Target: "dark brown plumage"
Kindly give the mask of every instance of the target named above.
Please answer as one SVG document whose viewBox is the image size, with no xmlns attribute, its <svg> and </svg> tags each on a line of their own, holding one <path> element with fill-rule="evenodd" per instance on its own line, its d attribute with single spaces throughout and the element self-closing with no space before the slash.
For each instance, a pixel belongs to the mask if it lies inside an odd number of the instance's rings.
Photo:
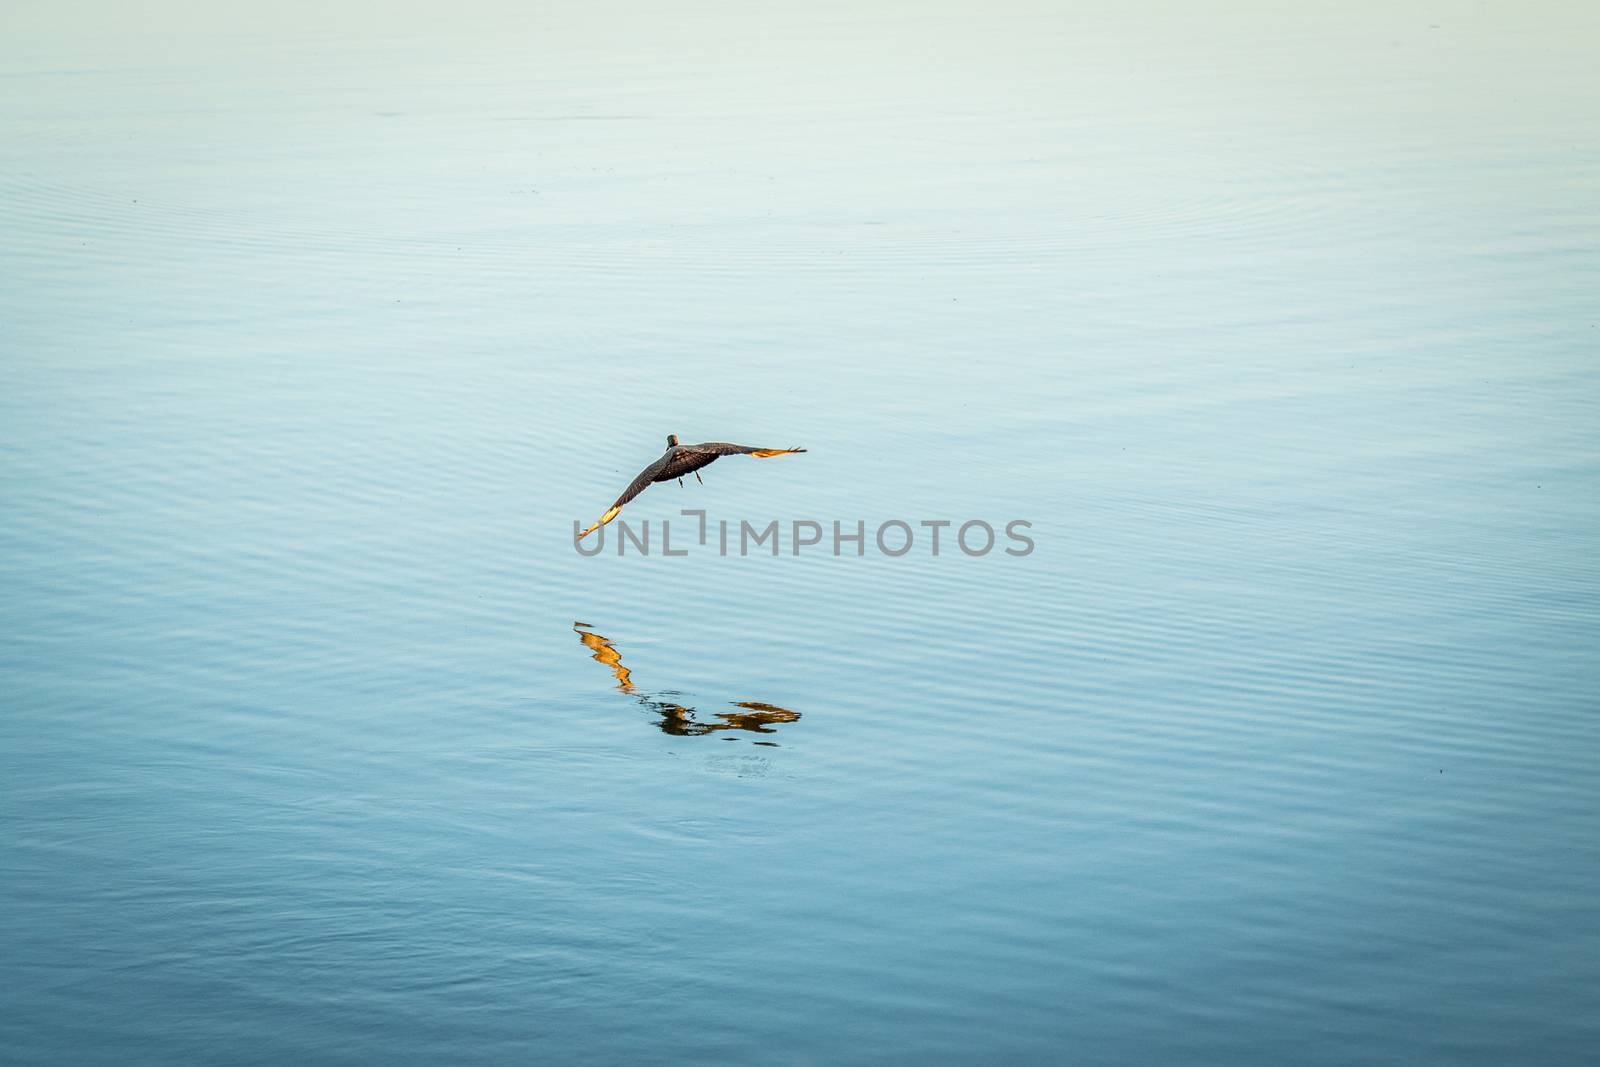
<svg viewBox="0 0 1600 1067">
<path fill-rule="evenodd" d="M 661 457 L 641 471 L 599 520 L 581 533 L 579 539 L 610 522 L 624 506 L 652 483 L 676 480 L 693 473 L 699 478 L 698 471 L 724 455 L 748 455 L 758 458 L 806 452 L 805 448 L 773 449 L 739 445 L 725 442 L 709 442 L 691 445 L 680 445 L 676 435 L 668 435 L 668 448 Z"/>
</svg>

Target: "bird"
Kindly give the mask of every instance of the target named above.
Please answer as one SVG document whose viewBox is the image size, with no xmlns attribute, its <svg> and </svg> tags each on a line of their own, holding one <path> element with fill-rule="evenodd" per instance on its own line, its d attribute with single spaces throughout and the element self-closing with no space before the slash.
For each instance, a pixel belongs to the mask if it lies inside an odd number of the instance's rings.
<svg viewBox="0 0 1600 1067">
<path fill-rule="evenodd" d="M 667 448 L 661 457 L 640 472 L 606 512 L 592 525 L 577 536 L 579 540 L 612 521 L 624 506 L 652 483 L 676 480 L 682 485 L 682 478 L 691 473 L 703 484 L 697 471 L 725 455 L 748 455 L 759 458 L 807 452 L 805 448 L 761 448 L 722 442 L 710 442 L 687 445 L 680 444 L 676 433 L 667 436 Z"/>
</svg>

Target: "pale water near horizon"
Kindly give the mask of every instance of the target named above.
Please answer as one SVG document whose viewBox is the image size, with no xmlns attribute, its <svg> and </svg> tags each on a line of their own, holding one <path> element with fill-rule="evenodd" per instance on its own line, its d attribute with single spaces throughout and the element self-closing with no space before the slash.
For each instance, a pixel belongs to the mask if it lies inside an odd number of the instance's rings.
<svg viewBox="0 0 1600 1067">
<path fill-rule="evenodd" d="M 1600 153 L 1593 6 L 896 4 L 609 6 L 65 5 L 22 2 L 0 11 L 0 354 L 0 1059 L 15 1063 L 566 1062 L 1583 1063 L 1600 1043 L 1600 671 L 1600 269 Z M 581 558 L 570 544 L 672 434 L 810 451 L 714 463 L 699 484 L 653 486 L 623 512 L 635 526 L 704 507 L 715 521 L 1031 521 L 1032 555 L 883 554 L 716 555 Z"/>
</svg>

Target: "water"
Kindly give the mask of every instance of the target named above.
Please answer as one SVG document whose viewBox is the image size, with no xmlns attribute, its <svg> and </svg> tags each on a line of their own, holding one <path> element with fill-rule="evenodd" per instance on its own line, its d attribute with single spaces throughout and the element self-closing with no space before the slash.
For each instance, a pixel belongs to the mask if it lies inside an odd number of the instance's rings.
<svg viewBox="0 0 1600 1067">
<path fill-rule="evenodd" d="M 370 8 L 9 3 L 0 15 L 0 344 L 1 1048 L 10 1063 L 1055 1061 L 1114 1063 L 1582 1062 L 1600 1041 L 1600 801 L 1595 651 L 1600 615 L 1597 10 L 1583 5 L 1034 5 L 1003 3 Z M 705 507 L 713 521 L 1029 520 L 1033 554 L 790 555 L 578 556 L 570 543 L 672 434 L 810 449 L 804 456 L 721 460 L 685 486 L 655 485 L 622 513 L 635 524 Z"/>
</svg>

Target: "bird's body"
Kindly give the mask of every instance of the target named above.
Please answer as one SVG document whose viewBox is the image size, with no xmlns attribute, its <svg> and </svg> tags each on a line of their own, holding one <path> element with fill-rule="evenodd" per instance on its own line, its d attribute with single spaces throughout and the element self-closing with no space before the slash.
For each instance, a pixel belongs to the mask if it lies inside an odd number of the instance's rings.
<svg viewBox="0 0 1600 1067">
<path fill-rule="evenodd" d="M 667 448 L 660 458 L 641 471 L 599 520 L 581 533 L 579 539 L 612 521 L 624 505 L 653 483 L 680 480 L 693 472 L 697 477 L 700 469 L 726 455 L 748 455 L 758 458 L 805 452 L 804 448 L 774 449 L 739 445 L 725 442 L 711 442 L 689 445 L 680 444 L 676 435 L 669 435 Z"/>
</svg>

